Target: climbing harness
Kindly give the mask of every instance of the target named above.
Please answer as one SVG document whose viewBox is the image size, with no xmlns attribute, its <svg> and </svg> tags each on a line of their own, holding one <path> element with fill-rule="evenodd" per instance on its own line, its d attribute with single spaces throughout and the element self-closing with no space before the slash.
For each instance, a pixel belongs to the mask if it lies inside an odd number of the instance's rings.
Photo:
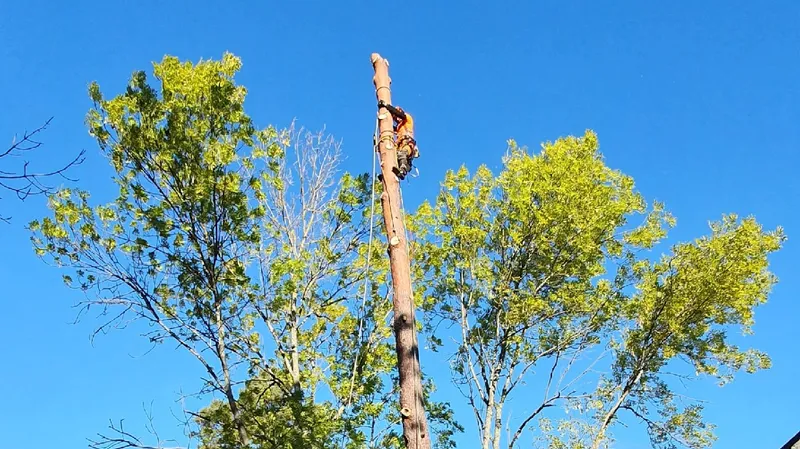
<svg viewBox="0 0 800 449">
<path fill-rule="evenodd" d="M 414 130 L 413 117 L 400 107 L 396 107 L 379 99 L 378 108 L 385 108 L 391 115 L 393 122 L 393 130 L 381 132 L 380 142 L 388 140 L 386 146 L 389 150 L 396 146 L 396 155 L 397 157 L 396 166 L 393 171 L 399 180 L 404 180 L 413 167 L 413 160 L 419 157 L 419 151 L 415 140 L 413 136 Z M 382 113 L 378 118 L 386 118 Z M 387 138 L 385 134 L 391 134 L 391 138 Z"/>
</svg>

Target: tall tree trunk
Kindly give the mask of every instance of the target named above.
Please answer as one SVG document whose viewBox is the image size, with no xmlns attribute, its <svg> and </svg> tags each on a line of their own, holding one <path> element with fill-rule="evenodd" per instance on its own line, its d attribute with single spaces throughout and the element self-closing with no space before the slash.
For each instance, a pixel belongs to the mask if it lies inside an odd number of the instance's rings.
<svg viewBox="0 0 800 449">
<path fill-rule="evenodd" d="M 489 388 L 488 388 L 485 402 L 487 407 L 483 423 L 481 447 L 483 449 L 490 449 L 496 402 L 495 404 L 495 393 L 496 383 L 490 380 Z"/>
<path fill-rule="evenodd" d="M 405 443 L 408 449 L 430 449 L 431 445 L 426 416 L 424 408 L 418 345 L 416 337 L 415 320 L 411 288 L 410 265 L 407 247 L 405 227 L 402 214 L 402 202 L 399 185 L 399 181 L 394 172 L 397 167 L 397 161 L 392 116 L 386 108 L 379 108 L 379 134 L 378 149 L 380 154 L 383 189 L 381 200 L 387 237 L 389 241 L 389 254 L 393 295 L 394 328 L 400 387 L 400 409 Z M 377 99 L 391 105 L 390 85 L 391 81 L 388 74 L 388 62 L 375 52 L 370 58 L 375 72 L 373 79 Z"/>
<path fill-rule="evenodd" d="M 503 400 L 497 404 L 494 420 L 493 427 L 493 449 L 500 449 L 501 436 L 502 428 L 502 418 Z"/>
<path fill-rule="evenodd" d="M 494 409 L 495 407 L 493 402 L 487 406 L 482 432 L 482 436 L 481 449 L 490 449 L 491 444 L 492 428 L 492 424 L 494 417 Z"/>
<path fill-rule="evenodd" d="M 300 350 L 299 345 L 299 324 L 298 320 L 297 307 L 293 303 L 290 315 L 290 334 L 291 356 L 291 373 L 293 385 L 293 394 L 299 394 L 301 389 L 300 377 L 299 354 Z"/>
</svg>

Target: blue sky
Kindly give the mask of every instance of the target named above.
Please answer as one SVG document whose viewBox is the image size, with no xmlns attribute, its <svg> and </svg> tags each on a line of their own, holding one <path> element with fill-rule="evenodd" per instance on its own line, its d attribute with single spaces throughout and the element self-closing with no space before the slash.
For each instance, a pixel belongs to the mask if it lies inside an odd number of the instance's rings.
<svg viewBox="0 0 800 449">
<path fill-rule="evenodd" d="M 238 81 L 248 87 L 247 111 L 260 124 L 286 125 L 294 118 L 309 128 L 323 127 L 343 140 L 348 170 L 369 171 L 374 105 L 369 54 L 375 50 L 390 59 L 394 101 L 416 114 L 421 176 L 403 186 L 409 206 L 434 197 L 445 170 L 461 165 L 498 167 L 508 138 L 530 146 L 590 128 L 597 132 L 608 164 L 633 176 L 645 197 L 664 201 L 679 220 L 671 241 L 687 240 L 707 232 L 707 221 L 728 212 L 757 216 L 769 229 L 783 224 L 791 240 L 771 261 L 781 281 L 767 305 L 757 310 L 756 334 L 745 341 L 771 354 L 774 367 L 721 389 L 707 383 L 697 384 L 691 395 L 708 400 L 707 417 L 719 426 L 717 448 L 778 447 L 799 429 L 798 305 L 800 252 L 794 238 L 800 234 L 798 151 L 800 144 L 800 3 L 789 1 L 694 1 L 650 2 L 538 1 L 338 2 L 74 1 L 6 0 L 0 6 L 0 85 L 4 89 L 0 120 L 0 140 L 56 116 L 33 163 L 48 167 L 85 148 L 88 161 L 74 172 L 83 187 L 100 192 L 110 186 L 106 164 L 85 129 L 82 118 L 90 106 L 86 85 L 95 79 L 109 95 L 122 91 L 131 73 L 170 53 L 183 59 L 218 58 L 227 49 L 244 59 Z M 4 194 L 1 211 L 14 217 L 11 225 L 0 225 L 0 283 L 3 287 L 0 320 L 0 388 L 6 405 L 0 413 L 0 434 L 5 448 L 85 447 L 85 438 L 104 428 L 110 417 L 141 426 L 143 404 L 151 404 L 162 434 L 177 434 L 169 409 L 179 411 L 178 394 L 196 387 L 198 367 L 167 344 L 150 353 L 133 332 L 114 332 L 89 343 L 92 318 L 73 326 L 75 293 L 64 288 L 58 271 L 35 259 L 22 224 L 46 213 L 42 197 L 20 203 Z M 463 410 L 443 371 L 439 371 L 444 397 Z M 644 433 L 634 433 L 617 447 L 647 447 Z M 422 354 L 423 365 L 436 366 L 438 356 Z M 469 429 L 473 424 L 466 409 L 459 412 Z M 460 447 L 471 447 L 469 432 Z"/>
</svg>

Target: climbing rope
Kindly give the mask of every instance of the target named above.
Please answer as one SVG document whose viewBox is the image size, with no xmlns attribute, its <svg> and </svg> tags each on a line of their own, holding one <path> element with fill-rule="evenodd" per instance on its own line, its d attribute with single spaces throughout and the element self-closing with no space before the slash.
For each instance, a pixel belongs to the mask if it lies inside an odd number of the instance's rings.
<svg viewBox="0 0 800 449">
<path fill-rule="evenodd" d="M 377 147 L 376 139 L 378 134 L 379 123 L 376 119 L 376 126 L 373 143 L 374 142 L 372 165 L 371 185 L 370 208 L 369 233 L 367 259 L 366 264 L 362 298 L 359 315 L 360 315 L 357 336 L 357 341 L 361 342 L 363 331 L 364 321 L 364 317 L 369 286 L 369 272 L 371 264 L 371 258 L 374 230 L 375 186 Z M 352 382 L 351 389 L 352 391 Z"/>
<path fill-rule="evenodd" d="M 363 292 L 359 312 L 358 326 L 356 342 L 362 343 L 366 311 L 366 302 L 368 298 L 372 248 L 374 232 L 375 186 L 377 149 L 378 145 L 378 122 L 376 119 L 376 127 L 373 139 L 373 150 L 371 185 L 369 225 L 369 232 L 367 252 L 367 256 L 363 286 Z M 348 402 L 352 401 L 355 378 L 359 356 L 358 351 L 354 355 L 351 373 L 351 380 L 348 395 Z M 344 448 L 344 440 L 342 440 L 341 448 Z"/>
</svg>

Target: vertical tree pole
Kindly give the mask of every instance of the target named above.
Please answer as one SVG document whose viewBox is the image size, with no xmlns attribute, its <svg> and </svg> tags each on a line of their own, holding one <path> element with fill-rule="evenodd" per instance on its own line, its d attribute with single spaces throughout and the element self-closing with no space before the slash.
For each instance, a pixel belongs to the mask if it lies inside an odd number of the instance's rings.
<svg viewBox="0 0 800 449">
<path fill-rule="evenodd" d="M 411 289 L 410 264 L 405 235 L 405 225 L 403 221 L 399 181 L 393 169 L 398 166 L 394 139 L 393 120 L 388 110 L 380 108 L 378 112 L 379 126 L 379 136 L 378 149 L 380 156 L 383 187 L 381 202 L 389 247 L 390 266 L 393 290 L 394 327 L 400 386 L 400 402 L 404 439 L 408 449 L 430 449 L 431 445 L 425 412 L 423 407 L 418 345 L 415 336 L 415 320 Z M 388 72 L 388 61 L 376 53 L 372 53 L 371 60 L 375 73 L 373 79 L 377 99 L 391 105 L 390 78 Z"/>
</svg>

